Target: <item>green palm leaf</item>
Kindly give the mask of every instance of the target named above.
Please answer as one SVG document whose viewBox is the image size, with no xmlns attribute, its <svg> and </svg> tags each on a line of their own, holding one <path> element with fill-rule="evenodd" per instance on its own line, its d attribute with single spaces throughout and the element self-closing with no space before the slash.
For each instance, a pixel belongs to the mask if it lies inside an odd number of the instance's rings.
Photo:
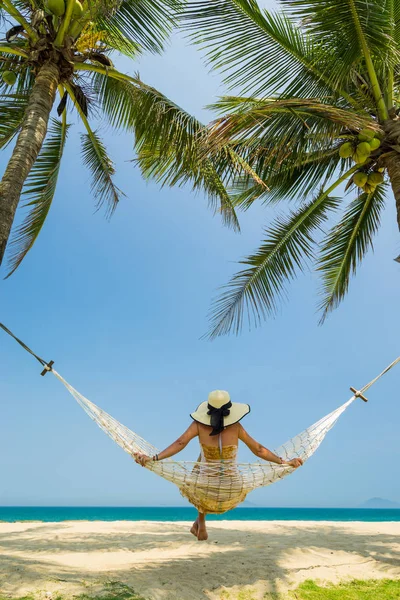
<svg viewBox="0 0 400 600">
<path fill-rule="evenodd" d="M 361 57 L 365 63 L 364 70 L 367 75 L 380 119 L 385 121 L 388 117 L 387 108 L 382 97 L 381 87 L 388 68 L 393 68 L 399 61 L 399 49 L 394 42 L 393 35 L 393 13 L 391 0 L 384 2 L 377 0 L 325 0 L 321 2 L 317 0 L 283 0 L 294 15 L 303 19 L 304 26 L 314 35 L 322 39 L 326 40 L 328 47 L 335 47 L 339 64 L 360 62 Z"/>
<path fill-rule="evenodd" d="M 52 119 L 46 141 L 27 179 L 23 193 L 28 196 L 28 200 L 23 207 L 30 209 L 28 214 L 20 225 L 15 229 L 8 247 L 9 251 L 8 264 L 9 268 L 8 277 L 16 270 L 32 247 L 42 228 L 48 214 L 54 197 L 59 173 L 61 160 L 69 127 L 64 120 L 60 121 Z"/>
<path fill-rule="evenodd" d="M 380 185 L 370 194 L 362 193 L 352 201 L 340 222 L 329 233 L 321 249 L 321 256 L 318 262 L 318 270 L 323 274 L 323 297 L 320 307 L 323 311 L 321 322 L 324 321 L 329 311 L 333 310 L 340 302 L 347 292 L 351 274 L 355 274 L 358 265 L 362 260 L 367 251 L 372 245 L 373 238 L 380 226 L 380 216 L 385 204 L 385 185 Z"/>
<path fill-rule="evenodd" d="M 0 96 L 0 148 L 6 147 L 19 131 L 21 124 L 23 120 L 27 104 L 30 96 L 26 94 L 8 94 Z"/>
<path fill-rule="evenodd" d="M 177 14 L 182 10 L 183 4 L 181 0 L 123 0 L 114 4 L 111 10 L 109 4 L 104 5 L 106 9 L 103 15 L 99 14 L 97 20 L 99 27 L 108 32 L 116 39 L 124 39 L 135 45 L 152 52 L 160 52 L 176 21 Z"/>
<path fill-rule="evenodd" d="M 228 85 L 240 87 L 242 94 L 250 91 L 254 95 L 270 95 L 284 89 L 286 95 L 295 95 L 301 97 L 318 97 L 331 93 L 343 98 L 349 104 L 357 104 L 356 95 L 350 96 L 340 80 L 348 78 L 348 72 L 338 77 L 338 67 L 331 49 L 327 50 L 326 46 L 319 40 L 310 36 L 305 36 L 298 24 L 283 15 L 273 14 L 259 8 L 255 0 L 205 0 L 190 3 L 188 9 L 184 14 L 188 28 L 194 30 L 193 37 L 194 42 L 207 49 L 206 55 L 209 62 L 224 72 Z"/>
<path fill-rule="evenodd" d="M 264 185 L 257 184 L 247 174 L 236 178 L 233 184 L 231 194 L 234 205 L 246 210 L 258 199 L 267 204 L 273 204 L 278 202 L 291 200 L 306 199 L 313 190 L 323 181 L 328 182 L 343 171 L 345 161 L 340 160 L 337 148 L 336 147 L 323 151 L 293 155 L 289 157 L 279 165 L 269 169 L 267 164 L 260 164 L 256 168 L 257 172 L 262 173 L 268 186 L 267 190 Z"/>
<path fill-rule="evenodd" d="M 196 119 L 155 89 L 144 84 L 138 77 L 131 82 L 123 81 L 98 73 L 96 78 L 99 100 L 104 112 L 113 126 L 135 132 L 135 147 L 138 155 L 137 162 L 146 178 L 153 177 L 159 184 L 172 186 L 190 183 L 195 191 L 201 189 L 207 193 L 210 205 L 216 212 L 220 212 L 224 223 L 238 230 L 239 224 L 231 199 L 224 185 L 224 176 L 228 170 L 236 168 L 236 163 L 231 159 L 226 158 L 221 168 L 207 156 L 204 147 L 206 136 L 205 127 Z"/>
<path fill-rule="evenodd" d="M 137 41 L 128 38 L 119 31 L 117 27 L 110 27 L 105 21 L 105 24 L 101 18 L 97 24 L 97 29 L 103 31 L 107 31 L 107 46 L 113 50 L 133 59 L 137 59 L 139 57 L 143 50 Z"/>
<path fill-rule="evenodd" d="M 73 86 L 65 82 L 64 86 L 72 100 L 77 111 L 86 129 L 87 133 L 81 135 L 83 161 L 90 171 L 92 175 L 92 180 L 91 189 L 97 201 L 97 208 L 100 208 L 105 202 L 107 205 L 107 211 L 111 215 L 115 209 L 123 193 L 115 184 L 113 178 L 115 174 L 115 168 L 100 137 L 90 127 L 88 120 L 75 95 Z"/>
<path fill-rule="evenodd" d="M 0 63 L 0 95 L 8 96 L 12 93 L 17 94 L 26 94 L 30 92 L 32 88 L 33 78 L 30 68 L 26 66 L 26 60 L 22 57 L 2 52 L 1 55 L 5 60 Z M 17 74 L 17 82 L 11 87 L 5 83 L 2 77 L 3 72 L 10 70 Z"/>
<path fill-rule="evenodd" d="M 360 114 L 350 109 L 340 108 L 329 102 L 325 102 L 312 98 L 289 98 L 265 99 L 234 97 L 223 97 L 221 101 L 210 106 L 210 108 L 219 112 L 227 113 L 216 121 L 210 132 L 211 140 L 224 143 L 233 139 L 253 138 L 256 142 L 267 132 L 276 130 L 277 124 L 279 128 L 276 138 L 288 127 L 289 119 L 293 123 L 292 127 L 298 131 L 302 129 L 307 130 L 309 142 L 313 141 L 312 131 L 319 132 L 319 139 L 322 139 L 322 127 L 329 135 L 329 124 L 334 125 L 330 128 L 332 136 L 344 129 L 349 129 L 355 131 L 364 127 L 378 128 L 369 115 Z"/>
<path fill-rule="evenodd" d="M 269 189 L 255 185 L 253 180 L 245 174 L 235 178 L 233 185 L 236 190 L 234 204 L 248 207 L 256 199 L 261 197 L 268 203 L 294 198 L 304 198 L 324 181 L 329 181 L 339 166 L 339 176 L 346 165 L 346 161 L 341 161 L 338 152 L 339 145 L 350 133 L 367 126 L 377 127 L 371 118 L 360 115 L 349 109 L 344 109 L 312 99 L 292 99 L 262 100 L 251 98 L 225 97 L 213 107 L 219 111 L 228 111 L 225 115 L 214 123 L 209 131 L 208 143 L 211 149 L 217 152 L 222 145 L 235 144 L 236 152 L 241 154 Z"/>
<path fill-rule="evenodd" d="M 97 200 L 97 208 L 99 208 L 105 203 L 107 204 L 109 215 L 114 211 L 122 195 L 121 191 L 115 184 L 113 180 L 115 173 L 114 165 L 107 153 L 106 148 L 96 132 L 88 130 L 87 134 L 81 134 L 83 163 L 87 166 L 92 175 L 92 180 L 91 189 Z"/>
<path fill-rule="evenodd" d="M 133 77 L 129 77 L 129 81 L 117 79 L 117 72 L 114 77 L 114 70 L 99 69 L 98 72 L 93 73 L 93 87 L 102 110 L 108 121 L 112 127 L 126 131 L 131 131 L 134 129 L 135 115 L 136 89 L 142 84 L 138 76 Z"/>
<path fill-rule="evenodd" d="M 302 26 L 329 42 L 330 39 L 336 39 L 346 40 L 348 46 L 353 46 L 355 53 L 362 53 L 361 35 L 365 37 L 369 47 L 377 53 L 382 51 L 392 45 L 391 36 L 390 1 L 372 0 L 281 0 L 281 4 L 290 11 L 291 16 L 302 21 Z"/>
<path fill-rule="evenodd" d="M 400 43 L 400 4 L 399 0 L 389 0 L 389 9 L 392 16 L 390 20 L 392 21 L 393 33 L 393 39 L 398 46 Z"/>
<path fill-rule="evenodd" d="M 243 324 L 244 310 L 247 309 L 249 324 L 258 325 L 262 319 L 276 311 L 277 301 L 283 294 L 285 282 L 294 278 L 297 270 L 302 271 L 305 263 L 314 257 L 315 232 L 326 219 L 329 211 L 337 208 L 338 200 L 322 192 L 318 198 L 302 206 L 287 217 L 279 217 L 266 231 L 266 238 L 257 252 L 242 261 L 248 268 L 236 274 L 225 288 L 225 292 L 214 302 L 211 327 L 209 337 L 214 338 L 228 333 L 233 329 L 235 333 L 239 332 Z"/>
</svg>

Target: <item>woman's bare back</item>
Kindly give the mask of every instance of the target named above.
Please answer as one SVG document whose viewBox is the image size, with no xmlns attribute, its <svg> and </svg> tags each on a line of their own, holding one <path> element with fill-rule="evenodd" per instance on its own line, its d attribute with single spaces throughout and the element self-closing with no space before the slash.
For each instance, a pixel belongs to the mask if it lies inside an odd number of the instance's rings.
<svg viewBox="0 0 400 600">
<path fill-rule="evenodd" d="M 199 441 L 202 446 L 215 447 L 219 447 L 219 435 L 211 436 L 210 435 L 213 427 L 198 423 L 197 423 Z M 222 446 L 238 446 L 239 438 L 239 423 L 236 423 L 227 427 L 221 432 L 220 437 L 221 435 Z"/>
</svg>

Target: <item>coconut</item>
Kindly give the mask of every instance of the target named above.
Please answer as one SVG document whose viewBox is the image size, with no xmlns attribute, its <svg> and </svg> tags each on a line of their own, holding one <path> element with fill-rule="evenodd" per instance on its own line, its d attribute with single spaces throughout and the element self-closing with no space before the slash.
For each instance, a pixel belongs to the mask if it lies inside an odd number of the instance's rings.
<svg viewBox="0 0 400 600">
<path fill-rule="evenodd" d="M 3 80 L 6 84 L 11 86 L 15 84 L 17 77 L 16 73 L 15 73 L 11 71 L 4 71 L 2 75 L 2 78 Z"/>
<path fill-rule="evenodd" d="M 362 172 L 358 172 L 353 176 L 353 180 L 354 184 L 361 188 L 363 188 L 367 182 L 368 178 L 368 177 L 367 173 Z"/>
<path fill-rule="evenodd" d="M 366 162 L 369 157 L 369 154 L 363 154 L 356 151 L 357 152 L 354 152 L 352 157 L 356 164 L 362 164 Z"/>
<path fill-rule="evenodd" d="M 385 167 L 381 167 L 376 170 L 380 173 L 383 173 L 385 171 Z"/>
<path fill-rule="evenodd" d="M 364 189 L 365 192 L 369 194 L 376 190 L 376 186 L 369 183 L 366 183 L 363 189 Z"/>
<path fill-rule="evenodd" d="M 79 18 L 82 16 L 83 12 L 83 7 L 80 1 L 79 0 L 75 0 L 74 6 L 72 14 L 74 18 Z"/>
<path fill-rule="evenodd" d="M 368 142 L 372 151 L 373 151 L 379 148 L 381 144 L 381 142 L 378 138 L 374 137 L 373 139 Z"/>
<path fill-rule="evenodd" d="M 72 20 L 70 26 L 69 33 L 73 39 L 77 38 L 82 31 L 83 28 L 85 24 L 78 20 Z"/>
<path fill-rule="evenodd" d="M 64 0 L 47 0 L 47 5 L 46 3 L 47 8 L 50 12 L 56 16 L 60 17 L 64 15 L 65 11 L 65 4 Z"/>
<path fill-rule="evenodd" d="M 366 161 L 369 156 L 371 152 L 371 148 L 368 142 L 362 142 L 357 145 L 357 146 L 356 150 L 353 155 L 353 159 L 354 159 L 356 163 L 362 163 Z"/>
<path fill-rule="evenodd" d="M 358 136 L 358 139 L 362 142 L 368 142 L 373 139 L 375 134 L 373 130 L 366 128 L 361 130 Z"/>
<path fill-rule="evenodd" d="M 384 178 L 382 174 L 377 172 L 373 172 L 368 175 L 368 184 L 372 185 L 376 185 L 374 186 L 381 184 L 384 180 Z"/>
<path fill-rule="evenodd" d="M 353 147 L 351 142 L 345 142 L 340 146 L 339 150 L 339 154 L 341 158 L 349 158 L 352 156 L 353 152 Z"/>
<path fill-rule="evenodd" d="M 371 147 L 369 143 L 366 142 L 362 142 L 357 145 L 357 149 L 356 149 L 360 154 L 364 154 L 369 155 L 371 151 Z"/>
</svg>

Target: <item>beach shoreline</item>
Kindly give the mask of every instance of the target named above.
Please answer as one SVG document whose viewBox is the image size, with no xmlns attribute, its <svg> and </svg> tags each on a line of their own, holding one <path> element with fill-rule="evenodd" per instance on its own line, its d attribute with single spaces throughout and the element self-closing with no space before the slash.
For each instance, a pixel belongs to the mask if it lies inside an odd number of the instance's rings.
<svg viewBox="0 0 400 600">
<path fill-rule="evenodd" d="M 262 598 L 266 592 L 285 592 L 307 579 L 336 583 L 351 579 L 400 579 L 400 522 L 266 521 L 213 521 L 209 523 L 209 542 L 199 542 L 189 534 L 189 521 L 80 521 L 0 523 L 0 592 L 16 598 L 27 593 L 42 594 L 46 592 L 72 595 L 84 592 L 95 592 L 111 581 L 125 583 L 148 600 L 188 600 L 236 598 L 246 589 L 253 599 Z"/>
</svg>

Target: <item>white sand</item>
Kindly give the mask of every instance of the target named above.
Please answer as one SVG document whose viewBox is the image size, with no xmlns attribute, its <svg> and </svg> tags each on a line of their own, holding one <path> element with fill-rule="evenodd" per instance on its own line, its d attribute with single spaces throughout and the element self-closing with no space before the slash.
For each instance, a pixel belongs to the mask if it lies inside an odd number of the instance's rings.
<svg viewBox="0 0 400 600">
<path fill-rule="evenodd" d="M 225 521 L 209 523 L 209 542 L 198 542 L 188 533 L 189 523 L 119 522 L 80 522 L 55 523 L 0 523 L 0 592 L 12 595 L 21 595 L 29 591 L 44 596 L 45 592 L 63 592 L 69 594 L 99 591 L 108 581 L 121 581 L 150 600 L 238 600 L 240 590 L 248 590 L 241 598 L 260 600 L 267 591 L 284 591 L 309 578 L 333 582 L 355 578 L 400 578 L 400 523 L 262 522 Z"/>
</svg>

